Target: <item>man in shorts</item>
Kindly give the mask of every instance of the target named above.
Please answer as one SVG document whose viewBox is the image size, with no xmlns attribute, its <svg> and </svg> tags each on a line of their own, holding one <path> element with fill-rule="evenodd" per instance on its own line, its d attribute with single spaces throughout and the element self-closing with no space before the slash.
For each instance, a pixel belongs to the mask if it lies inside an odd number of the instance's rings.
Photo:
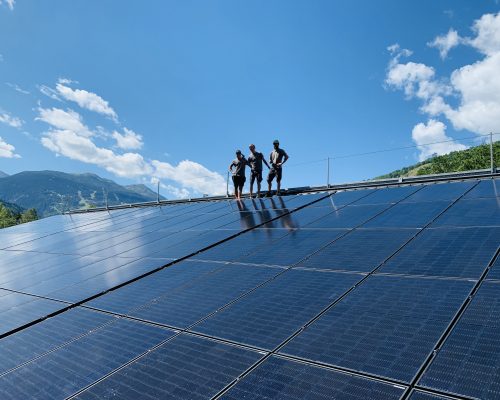
<svg viewBox="0 0 500 400">
<path fill-rule="evenodd" d="M 240 150 L 236 150 L 236 159 L 233 160 L 229 167 L 229 170 L 232 174 L 232 178 L 234 186 L 235 198 L 239 200 L 241 197 L 244 184 L 246 179 L 245 174 L 245 170 L 247 163 L 247 161 Z"/>
<path fill-rule="evenodd" d="M 252 144 L 249 146 L 250 154 L 247 159 L 247 161 L 251 169 L 250 190 L 250 197 L 253 197 L 253 186 L 255 181 L 257 181 L 257 196 L 260 197 L 261 184 L 263 177 L 262 179 L 263 162 L 270 170 L 270 166 L 264 158 L 263 154 L 255 150 L 255 146 L 256 145 Z"/>
<path fill-rule="evenodd" d="M 271 168 L 269 172 L 267 180 L 268 184 L 268 195 L 271 195 L 272 182 L 276 176 L 277 186 L 277 191 L 276 193 L 279 197 L 280 193 L 282 174 L 282 165 L 287 161 L 289 157 L 285 151 L 279 147 L 279 141 L 274 139 L 273 144 L 274 148 L 270 155 L 270 160 Z"/>
</svg>

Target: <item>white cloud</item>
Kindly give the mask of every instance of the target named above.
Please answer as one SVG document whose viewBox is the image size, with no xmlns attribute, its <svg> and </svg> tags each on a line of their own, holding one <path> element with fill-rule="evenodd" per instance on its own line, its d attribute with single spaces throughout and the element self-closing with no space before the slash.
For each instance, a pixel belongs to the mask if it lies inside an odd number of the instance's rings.
<svg viewBox="0 0 500 400">
<path fill-rule="evenodd" d="M 70 109 L 64 110 L 57 108 L 48 108 L 50 109 L 38 108 L 39 115 L 36 119 L 44 122 L 59 130 L 65 130 L 75 132 L 77 135 L 85 137 L 90 137 L 94 136 L 94 132 L 89 129 L 83 122 L 82 117 L 76 112 Z"/>
<path fill-rule="evenodd" d="M 16 154 L 15 151 L 15 147 L 5 142 L 1 136 L 0 139 L 0 158 L 20 158 L 20 155 Z"/>
<path fill-rule="evenodd" d="M 462 150 L 466 149 L 467 147 L 461 144 L 450 141 L 452 139 L 446 135 L 446 125 L 440 121 L 430 119 L 426 124 L 420 123 L 415 126 L 412 131 L 412 138 L 419 147 L 420 152 L 419 156 L 420 162 L 435 154 L 440 155 L 447 154 L 453 151 Z M 446 142 L 444 143 L 438 143 L 440 142 Z"/>
<path fill-rule="evenodd" d="M 0 110 L 0 123 L 3 123 L 14 128 L 20 128 L 24 125 L 24 121 L 17 117 L 12 116 L 10 113 Z"/>
<path fill-rule="evenodd" d="M 4 3 L 5 3 L 10 10 L 14 10 L 15 0 L 0 0 L 0 5 Z"/>
<path fill-rule="evenodd" d="M 36 87 L 40 90 L 41 93 L 50 98 L 54 100 L 61 101 L 62 101 L 60 97 L 58 96 L 57 91 L 45 85 L 40 85 Z"/>
<path fill-rule="evenodd" d="M 98 95 L 94 93 L 81 89 L 73 89 L 67 85 L 74 82 L 68 79 L 61 78 L 56 85 L 56 90 L 60 96 L 67 100 L 75 102 L 81 107 L 103 115 L 109 117 L 115 121 L 119 120 L 118 119 L 116 112 L 110 107 L 108 102 Z"/>
<path fill-rule="evenodd" d="M 21 88 L 19 85 L 7 82 L 6 81 L 6 85 L 10 87 L 16 91 L 22 94 L 23 94 L 27 95 L 31 93 L 30 92 Z"/>
<path fill-rule="evenodd" d="M 124 128 L 124 134 L 121 134 L 115 130 L 112 134 L 112 136 L 116 141 L 117 146 L 122 149 L 140 149 L 143 145 L 142 136 L 127 128 Z"/>
<path fill-rule="evenodd" d="M 37 120 L 43 121 L 52 127 L 45 133 L 41 140 L 42 145 L 51 151 L 59 155 L 83 162 L 99 166 L 120 177 L 135 178 L 155 177 L 172 181 L 180 185 L 181 187 L 166 185 L 166 189 L 175 197 L 188 197 L 192 193 L 216 195 L 225 193 L 225 180 L 221 175 L 208 169 L 201 164 L 188 160 L 181 161 L 177 166 L 156 160 L 148 161 L 139 153 L 128 152 L 120 154 L 110 149 L 96 145 L 95 139 L 109 139 L 110 135 L 97 132 L 90 129 L 85 125 L 81 116 L 76 112 L 70 109 L 64 110 L 57 108 L 39 108 Z M 129 149 L 133 146 L 142 146 L 142 137 L 131 130 L 124 128 L 125 135 L 114 132 L 111 136 L 119 143 L 119 147 Z"/>
<path fill-rule="evenodd" d="M 89 137 L 80 136 L 76 133 L 70 130 L 52 130 L 45 133 L 41 141 L 44 146 L 57 154 L 65 156 L 72 159 L 99 166 L 118 176 L 132 178 L 151 174 L 152 170 L 149 164 L 143 158 L 140 154 L 132 153 L 116 154 L 111 150 L 97 146 Z"/>
<path fill-rule="evenodd" d="M 449 51 L 460 44 L 462 40 L 456 30 L 450 29 L 446 35 L 437 36 L 433 41 L 428 43 L 428 46 L 433 47 L 438 49 L 440 54 L 441 59 L 445 59 L 447 56 Z"/>
<path fill-rule="evenodd" d="M 160 184 L 162 188 L 166 190 L 170 196 L 168 197 L 173 197 L 177 199 L 184 199 L 192 197 L 190 191 L 185 188 L 180 188 L 170 185 Z"/>
<path fill-rule="evenodd" d="M 171 180 L 180 184 L 185 188 L 192 189 L 201 194 L 220 195 L 225 193 L 226 182 L 220 174 L 209 170 L 201 164 L 188 160 L 181 161 L 177 166 L 164 162 L 153 160 L 151 165 L 155 168 L 154 175 L 159 178 Z"/>
<path fill-rule="evenodd" d="M 453 126 L 457 130 L 467 130 L 479 135 L 500 131 L 500 14 L 486 14 L 474 22 L 473 27 L 474 37 L 462 38 L 452 29 L 447 36 L 454 32 L 448 42 L 442 41 L 442 49 L 446 52 L 446 46 L 454 44 L 457 40 L 460 44 L 475 48 L 483 57 L 472 64 L 465 65 L 453 71 L 450 76 L 438 79 L 434 68 L 428 65 L 411 62 L 404 64 L 400 63 L 401 52 L 398 48 L 392 52 L 393 56 L 390 60 L 385 84 L 389 87 L 402 90 L 408 98 L 419 98 L 422 102 L 420 110 L 432 117 L 444 116 Z M 432 129 L 437 132 L 436 124 L 426 125 L 427 130 Z M 419 125 L 418 132 L 422 132 L 423 126 Z"/>
</svg>

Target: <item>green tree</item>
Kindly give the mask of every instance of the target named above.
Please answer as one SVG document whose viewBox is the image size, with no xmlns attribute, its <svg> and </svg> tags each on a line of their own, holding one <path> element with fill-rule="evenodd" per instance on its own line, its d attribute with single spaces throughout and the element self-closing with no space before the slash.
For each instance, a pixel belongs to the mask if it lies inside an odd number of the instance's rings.
<svg viewBox="0 0 500 400">
<path fill-rule="evenodd" d="M 34 221 L 38 219 L 38 217 L 36 209 L 32 208 L 27 210 L 20 215 L 19 223 L 24 223 Z"/>
<path fill-rule="evenodd" d="M 15 215 L 6 207 L 2 204 L 0 204 L 0 228 L 4 228 L 16 225 L 17 223 L 17 219 Z"/>
</svg>

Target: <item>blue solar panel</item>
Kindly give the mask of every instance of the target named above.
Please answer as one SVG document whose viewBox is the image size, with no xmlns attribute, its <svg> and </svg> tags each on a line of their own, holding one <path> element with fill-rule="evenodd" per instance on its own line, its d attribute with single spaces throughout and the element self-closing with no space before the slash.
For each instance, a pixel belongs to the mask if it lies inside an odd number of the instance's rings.
<svg viewBox="0 0 500 400">
<path fill-rule="evenodd" d="M 357 229 L 328 246 L 297 265 L 299 267 L 324 269 L 368 272 L 372 270 L 396 251 L 418 231 L 411 229 L 386 229 L 382 230 L 372 229 Z"/>
<path fill-rule="evenodd" d="M 159 348 L 93 386 L 79 395 L 78 399 L 93 399 L 114 398 L 135 400 L 139 398 L 162 399 L 209 399 L 262 357 L 262 354 L 212 341 L 186 335 L 180 335 Z"/>
<path fill-rule="evenodd" d="M 446 400 L 451 398 L 449 397 L 441 396 L 420 391 L 417 390 L 412 392 L 409 398 L 411 400 Z"/>
<path fill-rule="evenodd" d="M 290 232 L 287 236 L 262 246 L 258 249 L 238 259 L 241 262 L 261 264 L 274 265 L 289 266 L 297 263 L 314 252 L 346 233 L 346 230 L 326 230 L 301 229 Z"/>
<path fill-rule="evenodd" d="M 420 234 L 403 248 L 396 256 L 392 258 L 380 269 L 380 273 L 388 273 L 454 277 L 479 278 L 493 256 L 498 246 L 498 239 L 500 235 L 500 228 L 441 228 L 437 229 L 427 229 Z"/>
<path fill-rule="evenodd" d="M 397 204 L 363 225 L 368 228 L 378 227 L 405 228 L 422 228 L 428 224 L 448 207 L 451 203 L 448 201 L 436 201 L 432 202 L 404 203 Z"/>
<path fill-rule="evenodd" d="M 498 179 L 494 179 L 488 180 L 490 179 L 480 181 L 478 185 L 472 190 L 466 194 L 465 198 L 473 198 L 496 197 L 500 197 L 500 179 L 496 178 Z"/>
<path fill-rule="evenodd" d="M 500 338 L 498 334 L 500 326 L 500 283 L 483 283 L 470 305 L 421 379 L 419 385 L 465 396 L 469 396 L 477 398 L 500 398 Z"/>
<path fill-rule="evenodd" d="M 330 198 L 323 200 L 320 203 L 330 202 L 333 206 L 338 207 L 357 202 L 358 200 L 374 193 L 377 189 L 358 189 L 360 190 L 355 190 L 341 191 L 337 192 L 330 196 Z"/>
<path fill-rule="evenodd" d="M 144 296 L 144 303 L 140 306 L 131 309 L 127 304 L 126 299 L 137 291 L 136 287 L 141 285 L 139 281 L 116 290 L 88 303 L 88 305 L 113 311 L 151 321 L 181 328 L 187 327 L 250 290 L 281 272 L 280 269 L 239 265 L 221 265 L 221 268 L 198 279 L 192 281 L 187 285 L 171 290 L 167 287 L 162 295 L 155 296 L 160 290 L 156 289 L 150 293 L 152 297 Z M 161 287 L 162 279 L 155 283 Z"/>
<path fill-rule="evenodd" d="M 393 203 L 403 200 L 406 197 L 417 191 L 422 186 L 402 186 L 398 187 L 392 187 L 378 190 L 371 194 L 357 201 L 356 205 L 370 204 Z"/>
<path fill-rule="evenodd" d="M 75 308 L 56 316 L 45 320 L 28 328 L 6 337 L 0 340 L 0 376 L 24 363 L 39 357 L 44 354 L 52 351 L 64 344 L 72 341 L 98 327 L 113 321 L 117 318 L 109 315 L 79 308 Z"/>
<path fill-rule="evenodd" d="M 489 272 L 487 276 L 487 279 L 493 279 L 500 280 L 500 258 L 499 256 Z"/>
<path fill-rule="evenodd" d="M 411 202 L 432 201 L 452 201 L 457 199 L 473 187 L 477 183 L 474 181 L 466 181 L 464 182 L 451 182 L 431 184 L 427 185 L 422 189 L 413 194 L 403 201 L 403 203 Z"/>
<path fill-rule="evenodd" d="M 354 400 L 377 399 L 382 400 L 399 399 L 403 392 L 403 388 L 375 381 L 297 362 L 286 360 L 272 356 L 227 392 L 222 398 L 238 400 L 243 399 L 251 399 L 300 400 L 304 399 L 317 400 L 337 399 Z"/>
<path fill-rule="evenodd" d="M 289 270 L 253 292 L 193 328 L 195 331 L 246 344 L 271 350 L 292 334 L 334 300 L 360 280 L 361 276 L 357 275 L 299 270 Z"/>
<path fill-rule="evenodd" d="M 64 343 L 59 347 L 36 358 L 1 376 L 0 381 L 0 391 L 2 399 L 63 398 L 72 394 L 90 384 L 166 339 L 172 336 L 173 332 L 165 329 L 128 320 L 118 319 L 114 322 L 100 327 L 72 341 Z"/>
<path fill-rule="evenodd" d="M 362 224 L 380 213 L 390 206 L 387 204 L 378 204 L 374 205 L 357 206 L 355 205 L 345 207 L 335 211 L 333 211 L 319 219 L 307 225 L 307 228 L 353 228 Z"/>
<path fill-rule="evenodd" d="M 404 278 L 375 276 L 370 278 L 300 334 L 282 349 L 282 353 L 320 362 L 408 382 L 412 379 L 467 296 L 472 286 L 472 282 Z"/>
<path fill-rule="evenodd" d="M 437 219 L 432 225 L 433 227 L 442 226 L 500 226 L 500 198 L 487 198 L 483 199 L 461 199 Z"/>
<path fill-rule="evenodd" d="M 19 327 L 45 317 L 68 306 L 67 304 L 12 292 L 6 290 L 0 289 L 0 335 L 4 334 Z"/>
</svg>

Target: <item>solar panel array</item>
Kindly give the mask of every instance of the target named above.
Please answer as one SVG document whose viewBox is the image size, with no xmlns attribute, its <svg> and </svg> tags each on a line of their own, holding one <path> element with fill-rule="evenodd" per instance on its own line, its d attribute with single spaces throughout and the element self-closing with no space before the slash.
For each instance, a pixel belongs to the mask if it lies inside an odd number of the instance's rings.
<svg viewBox="0 0 500 400">
<path fill-rule="evenodd" d="M 427 399 L 500 398 L 500 180 L 487 179 L 297 195 L 253 200 L 196 202 L 58 216 L 0 231 L 0 398 L 168 399 Z"/>
</svg>

